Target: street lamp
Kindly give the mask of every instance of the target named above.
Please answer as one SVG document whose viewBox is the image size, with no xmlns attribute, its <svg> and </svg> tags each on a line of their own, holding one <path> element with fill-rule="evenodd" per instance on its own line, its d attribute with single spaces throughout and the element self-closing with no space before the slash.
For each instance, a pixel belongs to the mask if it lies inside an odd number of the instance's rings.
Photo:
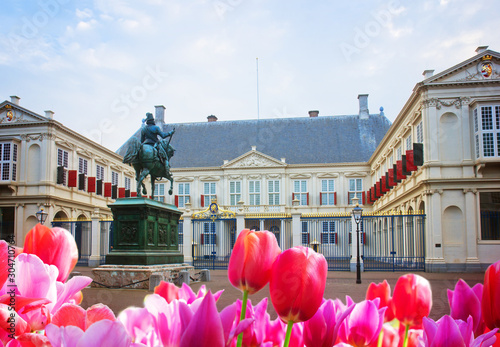
<svg viewBox="0 0 500 347">
<path fill-rule="evenodd" d="M 36 216 L 39 223 L 43 225 L 47 218 L 48 214 L 49 213 L 44 212 L 44 210 L 42 207 L 41 210 L 37 212 L 36 211 Z"/>
<path fill-rule="evenodd" d="M 352 211 L 352 213 L 354 220 L 356 224 L 357 244 L 357 253 L 356 274 L 356 283 L 359 284 L 361 283 L 361 274 L 360 270 L 361 266 L 360 263 L 360 259 L 359 242 L 360 244 L 359 235 L 359 224 L 362 218 L 362 208 L 360 208 L 358 202 L 359 198 L 355 197 L 353 199 L 352 197 L 353 205 L 355 206 Z"/>
</svg>

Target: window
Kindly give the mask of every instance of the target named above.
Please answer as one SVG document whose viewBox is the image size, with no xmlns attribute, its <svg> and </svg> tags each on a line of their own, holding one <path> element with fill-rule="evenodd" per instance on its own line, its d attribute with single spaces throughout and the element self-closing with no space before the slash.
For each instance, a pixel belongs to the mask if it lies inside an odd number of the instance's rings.
<svg viewBox="0 0 500 347">
<path fill-rule="evenodd" d="M 481 230 L 481 240 L 500 240 L 500 192 L 480 192 L 480 208 Z"/>
<path fill-rule="evenodd" d="M 131 179 L 129 177 L 125 177 L 124 180 L 125 184 L 125 188 L 126 190 L 130 190 L 131 183 Z"/>
<path fill-rule="evenodd" d="M 216 183 L 214 182 L 205 182 L 204 184 L 203 197 L 203 202 L 202 207 L 208 207 L 211 203 L 213 199 L 216 199 Z"/>
<path fill-rule="evenodd" d="M 205 222 L 203 226 L 202 242 L 200 243 L 205 244 L 210 244 L 215 245 L 216 243 L 216 223 L 214 222 Z"/>
<path fill-rule="evenodd" d="M 298 199 L 299 201 L 299 205 L 308 205 L 309 203 L 309 197 L 307 187 L 307 181 L 305 180 L 295 180 L 294 183 L 294 190 L 292 196 L 292 200 Z"/>
<path fill-rule="evenodd" d="M 477 158 L 484 157 L 496 157 L 500 156 L 500 106 L 481 106 L 473 110 L 474 133 L 475 153 Z"/>
<path fill-rule="evenodd" d="M 321 244 L 336 244 L 337 242 L 337 235 L 335 231 L 335 221 L 323 221 L 322 224 Z"/>
<path fill-rule="evenodd" d="M 405 149 L 407 150 L 411 150 L 413 148 L 412 145 L 412 135 L 410 134 L 406 139 L 406 145 Z"/>
<path fill-rule="evenodd" d="M 348 204 L 352 206 L 352 199 L 355 195 L 358 199 L 358 203 L 362 203 L 362 193 L 363 189 L 362 184 L 362 179 L 360 178 L 357 178 L 353 179 L 349 179 L 349 183 Z"/>
<path fill-rule="evenodd" d="M 182 250 L 183 246 L 183 223 L 181 220 L 178 225 L 178 244 L 179 250 Z"/>
<path fill-rule="evenodd" d="M 416 142 L 419 143 L 423 143 L 423 126 L 422 122 L 419 122 L 416 127 Z"/>
<path fill-rule="evenodd" d="M 60 149 L 58 149 L 57 166 L 63 168 L 61 172 L 62 174 L 62 180 L 57 183 L 61 183 L 64 185 L 68 184 L 67 183 L 67 173 L 69 166 L 69 154 L 66 150 Z"/>
<path fill-rule="evenodd" d="M 401 160 L 402 158 L 402 150 L 401 146 L 397 148 L 396 153 L 396 160 Z"/>
<path fill-rule="evenodd" d="M 249 205 L 260 205 L 260 190 L 261 192 L 260 185 L 261 181 L 249 181 Z"/>
<path fill-rule="evenodd" d="M 79 158 L 79 167 L 78 171 L 81 175 L 82 172 L 83 174 L 87 175 L 88 162 L 87 160 L 83 158 Z"/>
<path fill-rule="evenodd" d="M 268 195 L 269 205 L 279 205 L 280 203 L 280 181 L 278 180 L 269 180 L 268 183 Z"/>
<path fill-rule="evenodd" d="M 13 143 L 0 143 L 0 179 L 3 181 L 17 181 L 17 144 Z"/>
<path fill-rule="evenodd" d="M 390 156 L 389 159 L 389 168 L 391 169 L 393 168 L 394 160 L 393 156 Z"/>
<path fill-rule="evenodd" d="M 96 176 L 97 180 L 104 180 L 104 167 L 98 164 L 96 166 Z"/>
<path fill-rule="evenodd" d="M 155 188 L 154 192 L 155 200 L 163 202 L 165 202 L 165 185 L 162 183 L 157 183 L 159 184 L 155 184 Z"/>
<path fill-rule="evenodd" d="M 321 201 L 321 205 L 335 205 L 335 189 L 334 180 L 332 179 L 323 179 L 325 180 L 321 180 L 321 195 L 320 193 Z"/>
<path fill-rule="evenodd" d="M 118 185 L 118 180 L 119 174 L 117 172 L 113 171 L 111 172 L 112 176 L 112 185 Z"/>
<path fill-rule="evenodd" d="M 241 200 L 241 181 L 231 181 L 230 184 L 230 205 L 233 206 L 237 206 L 238 202 Z"/>
<path fill-rule="evenodd" d="M 178 207 L 185 207 L 186 203 L 190 202 L 190 183 L 179 183 L 178 188 Z"/>
<path fill-rule="evenodd" d="M 304 245 L 309 245 L 310 238 L 309 233 L 308 226 L 308 222 L 306 221 L 302 221 L 301 224 L 302 243 Z"/>
</svg>

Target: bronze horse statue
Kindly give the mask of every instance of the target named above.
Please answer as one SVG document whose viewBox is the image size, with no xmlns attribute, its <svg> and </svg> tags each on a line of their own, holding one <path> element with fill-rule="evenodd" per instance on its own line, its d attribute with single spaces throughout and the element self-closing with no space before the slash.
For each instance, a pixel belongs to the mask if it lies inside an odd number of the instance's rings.
<svg viewBox="0 0 500 347">
<path fill-rule="evenodd" d="M 160 139 L 154 146 L 141 144 L 141 142 L 135 136 L 129 140 L 129 146 L 122 162 L 130 164 L 134 167 L 136 174 L 137 188 L 137 196 L 147 195 L 147 191 L 143 181 L 149 174 L 151 177 L 151 185 L 152 197 L 154 200 L 154 189 L 155 181 L 164 178 L 168 179 L 170 182 L 169 195 L 172 195 L 173 191 L 173 177 L 169 169 L 170 158 L 174 155 L 175 150 L 170 144 L 170 139 Z M 167 161 L 166 165 L 160 158 L 162 157 L 161 152 L 166 153 L 162 156 L 166 156 L 165 160 Z M 142 195 L 140 189 L 142 185 Z"/>
</svg>

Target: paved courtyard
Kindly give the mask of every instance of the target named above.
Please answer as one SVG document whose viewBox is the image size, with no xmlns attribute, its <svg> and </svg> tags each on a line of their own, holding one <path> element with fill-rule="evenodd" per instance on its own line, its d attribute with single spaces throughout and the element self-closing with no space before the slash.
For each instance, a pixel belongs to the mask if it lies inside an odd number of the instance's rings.
<svg viewBox="0 0 500 347">
<path fill-rule="evenodd" d="M 356 302 L 363 300 L 368 286 L 372 281 L 377 283 L 385 279 L 389 282 L 392 291 L 399 276 L 405 274 L 401 272 L 365 272 L 361 274 L 362 284 L 356 284 L 356 274 L 349 272 L 328 272 L 327 281 L 324 298 L 340 298 L 345 304 L 345 298 L 347 294 Z M 445 314 L 449 314 L 449 307 L 447 295 L 447 289 L 453 289 L 458 279 L 462 278 L 471 286 L 483 282 L 484 273 L 427 273 L 419 272 L 418 274 L 428 279 L 431 284 L 433 296 L 433 306 L 430 317 L 436 319 Z M 86 308 L 96 303 L 102 303 L 107 305 L 118 315 L 120 311 L 130 306 L 143 307 L 143 298 L 152 292 L 146 290 L 130 289 L 117 289 L 87 288 L 83 290 L 84 297 L 81 306 Z M 225 290 L 217 304 L 219 311 L 224 307 L 241 298 L 241 292 L 237 290 L 228 282 L 226 270 L 211 270 L 211 282 L 196 283 L 191 285 L 192 289 L 196 292 L 203 283 L 212 291 Z M 248 297 L 254 304 L 269 296 L 269 289 L 267 285 L 262 291 Z M 91 267 L 78 267 L 74 270 L 86 275 L 92 277 Z M 269 299 L 268 308 L 271 318 L 275 318 L 276 314 Z"/>
</svg>

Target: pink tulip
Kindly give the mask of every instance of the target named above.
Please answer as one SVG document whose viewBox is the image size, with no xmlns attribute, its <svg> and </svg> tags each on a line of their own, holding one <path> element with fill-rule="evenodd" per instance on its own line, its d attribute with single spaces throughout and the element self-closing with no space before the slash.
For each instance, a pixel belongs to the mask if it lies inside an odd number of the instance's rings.
<svg viewBox="0 0 500 347">
<path fill-rule="evenodd" d="M 78 261 L 78 251 L 76 243 L 70 232 L 64 229 L 56 227 L 51 229 L 38 223 L 34 228 L 30 230 L 26 236 L 23 251 L 24 253 L 35 254 L 46 264 L 50 265 L 54 265 L 58 268 L 59 272 L 57 279 L 58 281 L 65 282 Z"/>
<path fill-rule="evenodd" d="M 134 342 L 142 343 L 148 345 L 155 345 L 157 340 L 155 322 L 153 315 L 145 308 L 129 307 L 118 314 L 117 321 L 122 323 L 128 333 L 132 338 Z"/>
<path fill-rule="evenodd" d="M 190 286 L 183 283 L 180 289 L 172 283 L 164 281 L 160 281 L 162 282 L 154 288 L 154 293 L 159 295 L 165 299 L 169 303 L 175 300 L 183 300 L 188 304 L 192 304 L 196 300 L 202 298 L 206 295 L 207 291 L 205 285 L 201 285 L 197 293 L 194 293 Z M 216 302 L 222 294 L 223 290 L 221 290 L 214 294 L 213 294 Z"/>
<path fill-rule="evenodd" d="M 380 298 L 380 308 L 387 307 L 385 314 L 384 321 L 389 322 L 394 319 L 394 314 L 392 306 L 391 289 L 389 284 L 385 279 L 382 283 L 376 284 L 372 282 L 369 286 L 367 290 L 366 296 L 366 300 L 372 300 L 376 298 Z"/>
<path fill-rule="evenodd" d="M 394 312 L 397 319 L 406 326 L 421 327 L 423 318 L 429 315 L 432 305 L 432 294 L 430 284 L 426 279 L 418 275 L 412 274 L 408 274 L 400 277 L 395 286 L 392 300 Z"/>
<path fill-rule="evenodd" d="M 485 273 L 482 300 L 482 314 L 486 325 L 489 329 L 500 328 L 500 261 L 498 261 L 488 267 Z"/>
<path fill-rule="evenodd" d="M 221 320 L 216 307 L 214 298 L 210 291 L 209 291 L 203 300 L 200 306 L 192 318 L 182 336 L 181 339 L 180 347 L 222 347 L 226 345 L 224 338 L 224 331 Z"/>
<path fill-rule="evenodd" d="M 4 240 L 0 240 L 0 288 L 1 290 L 8 278 L 9 274 L 8 269 L 9 271 L 9 266 L 8 259 L 9 261 L 8 250 L 8 245 Z"/>
<path fill-rule="evenodd" d="M 90 346 L 95 347 L 127 347 L 131 345 L 131 339 L 122 323 L 117 321 L 112 321 L 104 319 L 93 324 L 84 332 L 79 327 L 73 326 L 61 327 L 51 324 L 47 326 L 45 331 L 48 339 L 53 346 L 82 347 Z"/>
<path fill-rule="evenodd" d="M 278 256 L 272 268 L 272 274 L 270 284 L 270 294 L 272 303 L 277 313 L 284 322 L 301 322 L 312 318 L 322 303 L 326 282 L 328 267 L 324 256 L 315 252 L 309 248 L 298 246 L 287 250 Z"/>
<path fill-rule="evenodd" d="M 383 324 L 382 329 L 380 334 L 382 334 L 382 346 L 387 347 L 399 347 L 400 337 L 397 329 L 392 326 L 388 323 L 384 323 L 386 324 Z M 368 346 L 371 347 L 378 347 L 378 341 L 380 337 L 376 339 Z M 408 344 L 408 347 L 413 346 L 413 345 Z"/>
<path fill-rule="evenodd" d="M 108 306 L 101 304 L 96 304 L 86 310 L 77 305 L 67 303 L 62 305 L 58 311 L 53 315 L 51 323 L 57 326 L 76 326 L 85 331 L 93 324 L 104 319 L 115 321 L 116 319 L 114 314 Z"/>
<path fill-rule="evenodd" d="M 272 266 L 276 258 L 281 252 L 274 234 L 268 231 L 252 231 L 245 229 L 239 235 L 234 246 L 229 262 L 228 269 L 228 276 L 229 280 L 233 286 L 242 291 L 246 291 L 250 294 L 256 293 L 266 285 L 270 280 Z"/>
<path fill-rule="evenodd" d="M 483 347 L 490 347 L 495 341 L 495 337 L 496 329 L 485 334 L 481 335 L 474 339 L 473 328 L 473 321 L 472 317 L 468 317 L 467 322 L 460 320 L 455 320 L 447 314 L 436 322 L 426 317 L 423 318 L 424 336 L 425 346 L 428 347 Z"/>
<path fill-rule="evenodd" d="M 461 278 L 457 283 L 454 291 L 448 289 L 448 298 L 450 306 L 450 316 L 454 319 L 460 319 L 466 321 L 470 315 L 473 319 L 475 336 L 478 336 L 484 332 L 484 328 L 485 326 L 481 311 L 481 301 L 483 289 L 483 284 L 477 284 L 472 288 L 464 281 Z"/>
<path fill-rule="evenodd" d="M 377 340 L 383 325 L 386 308 L 378 308 L 379 302 L 378 298 L 372 301 L 368 300 L 355 304 L 352 310 L 339 327 L 339 337 L 340 341 L 351 344 L 358 347 L 368 346 Z M 351 306 L 350 298 L 348 296 L 348 305 Z"/>
<path fill-rule="evenodd" d="M 324 301 L 314 316 L 310 319 L 304 322 L 304 341 L 307 346 L 329 347 L 332 346 L 337 339 L 338 330 L 342 322 L 354 308 L 354 305 L 346 309 L 337 298 L 334 302 L 332 299 Z"/>
</svg>

